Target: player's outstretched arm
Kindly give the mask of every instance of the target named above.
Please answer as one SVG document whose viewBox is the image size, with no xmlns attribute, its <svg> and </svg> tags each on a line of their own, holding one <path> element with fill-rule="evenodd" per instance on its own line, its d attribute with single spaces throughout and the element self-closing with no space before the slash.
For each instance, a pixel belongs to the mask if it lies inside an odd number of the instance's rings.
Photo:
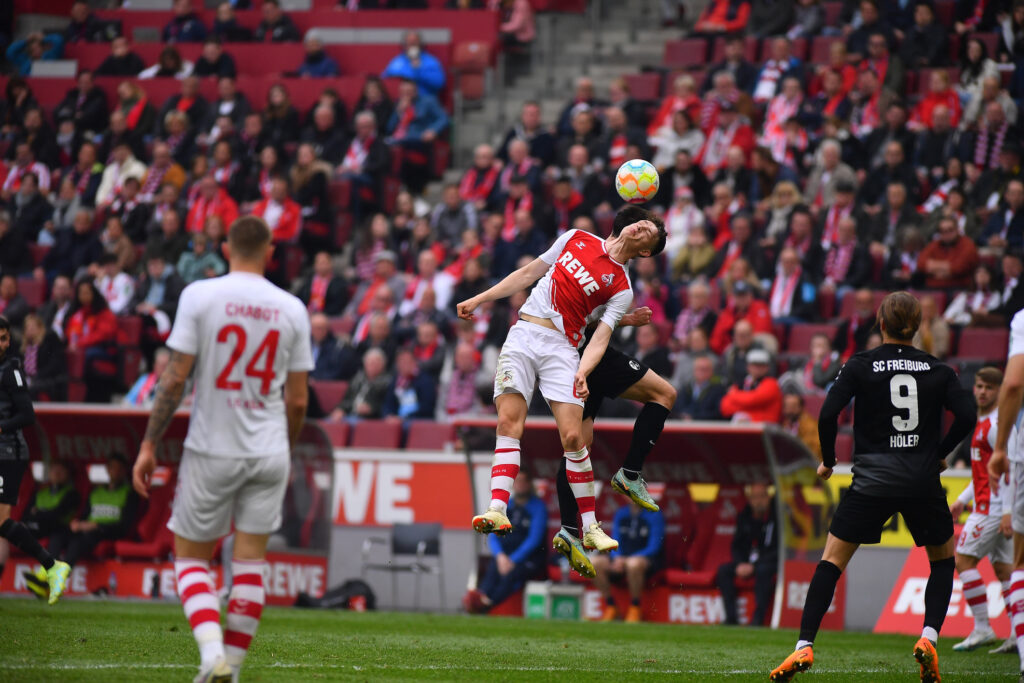
<svg viewBox="0 0 1024 683">
<path fill-rule="evenodd" d="M 1016 423 L 1024 395 L 1024 353 L 1011 356 L 1008 360 L 1003 382 L 999 393 L 996 442 L 988 466 L 990 479 L 994 489 L 998 490 L 1000 478 L 1007 470 L 1008 443 L 1012 429 Z"/>
<path fill-rule="evenodd" d="M 471 298 L 459 303 L 457 307 L 458 317 L 465 319 L 473 319 L 473 311 L 484 302 L 503 299 L 532 285 L 546 273 L 550 265 L 540 258 L 536 258 L 532 262 L 508 275 L 501 281 L 487 290 Z"/>
<path fill-rule="evenodd" d="M 290 445 L 294 447 L 302 428 L 306 415 L 308 403 L 308 372 L 288 372 L 284 390 L 284 398 L 287 420 L 289 440 Z"/>
<path fill-rule="evenodd" d="M 185 386 L 194 364 L 195 356 L 173 350 L 170 360 L 158 383 L 157 391 L 145 434 L 133 470 L 133 486 L 140 495 L 148 498 L 149 480 L 156 465 L 155 451 L 156 445 L 163 436 L 181 401 Z"/>
</svg>

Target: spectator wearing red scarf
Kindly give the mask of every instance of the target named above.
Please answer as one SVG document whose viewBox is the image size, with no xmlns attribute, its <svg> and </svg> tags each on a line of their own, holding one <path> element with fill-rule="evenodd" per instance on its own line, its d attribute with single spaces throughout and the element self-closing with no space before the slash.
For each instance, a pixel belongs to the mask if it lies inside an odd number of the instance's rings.
<svg viewBox="0 0 1024 683">
<path fill-rule="evenodd" d="M 662 128 L 671 128 L 672 118 L 675 112 L 681 110 L 686 111 L 692 121 L 700 121 L 703 104 L 696 91 L 696 85 L 693 77 L 686 73 L 675 78 L 673 82 L 673 92 L 665 97 L 658 111 L 651 119 L 647 129 L 648 136 L 656 135 Z"/>
<path fill-rule="evenodd" d="M 199 232 L 203 230 L 207 220 L 211 216 L 215 215 L 219 217 L 223 225 L 229 226 L 238 218 L 239 212 L 237 204 L 218 184 L 215 178 L 207 174 L 200 182 L 199 191 L 190 208 L 186 223 L 186 229 L 190 232 Z"/>
<path fill-rule="evenodd" d="M 288 180 L 280 175 L 272 179 L 270 196 L 257 203 L 253 210 L 253 215 L 263 218 L 271 229 L 272 235 L 272 241 L 276 244 L 294 242 L 298 237 L 301 227 L 301 210 L 298 204 L 288 196 Z M 227 201 L 234 201 L 227 197 Z M 237 215 L 237 206 L 235 210 Z"/>
<path fill-rule="evenodd" d="M 481 144 L 475 148 L 473 166 L 465 172 L 459 185 L 459 196 L 463 201 L 471 202 L 477 211 L 492 210 L 496 202 L 496 187 L 502 167 L 500 162 L 496 160 L 493 148 L 487 144 Z"/>
<path fill-rule="evenodd" d="M 298 297 L 307 305 L 307 309 L 312 313 L 320 312 L 332 317 L 341 315 L 348 302 L 348 296 L 347 287 L 344 279 L 336 275 L 330 254 L 326 252 L 318 252 L 314 257 L 312 274 L 306 280 L 298 291 Z"/>
<path fill-rule="evenodd" d="M 117 324 L 116 318 L 109 308 L 104 297 L 91 280 L 80 281 L 76 289 L 76 300 L 66 318 L 65 335 L 69 351 L 84 353 L 84 371 L 83 376 L 86 380 L 86 402 L 109 402 L 112 393 L 115 371 Z"/>
<path fill-rule="evenodd" d="M 445 360 L 446 352 L 443 338 L 436 323 L 431 320 L 426 320 L 417 324 L 415 345 L 411 348 L 415 356 L 421 373 L 427 374 L 435 380 L 439 379 Z"/>
</svg>

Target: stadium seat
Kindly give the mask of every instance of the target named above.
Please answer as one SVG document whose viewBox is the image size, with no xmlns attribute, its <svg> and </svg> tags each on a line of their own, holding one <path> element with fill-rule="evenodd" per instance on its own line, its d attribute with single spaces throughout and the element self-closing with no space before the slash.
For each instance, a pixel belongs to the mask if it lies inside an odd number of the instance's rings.
<svg viewBox="0 0 1024 683">
<path fill-rule="evenodd" d="M 666 41 L 662 61 L 662 66 L 672 69 L 688 69 L 701 67 L 705 64 L 707 57 L 707 41 L 703 38 L 689 38 L 687 39 Z"/>
<path fill-rule="evenodd" d="M 320 420 L 319 424 L 329 438 L 331 443 L 334 448 L 345 448 L 348 444 L 350 428 L 348 423 L 343 421 L 332 421 Z"/>
<path fill-rule="evenodd" d="M 806 59 L 808 48 L 808 42 L 806 38 L 799 37 L 791 40 L 791 54 L 801 60 Z M 759 54 L 759 63 L 763 63 L 769 59 L 771 54 L 772 39 L 764 39 L 761 44 Z"/>
<path fill-rule="evenodd" d="M 141 340 L 142 328 L 143 325 L 141 316 L 127 315 L 129 316 L 121 316 L 117 318 L 118 331 L 117 342 L 119 346 L 138 346 Z"/>
<path fill-rule="evenodd" d="M 40 280 L 30 276 L 17 278 L 17 289 L 31 308 L 36 309 L 45 303 L 47 284 L 45 280 Z"/>
<path fill-rule="evenodd" d="M 744 53 L 744 59 L 750 62 L 757 63 L 758 51 L 758 38 L 749 35 L 745 40 Z M 722 37 L 718 37 L 714 43 L 711 59 L 711 63 L 717 63 L 724 59 L 726 38 Z"/>
<path fill-rule="evenodd" d="M 339 404 L 344 397 L 350 383 L 346 381 L 310 380 L 310 386 L 323 410 L 329 412 L 339 405 Z"/>
<path fill-rule="evenodd" d="M 655 101 L 659 99 L 661 91 L 661 74 L 656 72 L 648 72 L 637 74 L 628 74 L 624 77 L 630 92 L 631 97 L 636 100 L 642 102 L 646 102 Z"/>
<path fill-rule="evenodd" d="M 807 394 L 803 396 L 805 409 L 815 420 L 817 420 L 825 399 L 825 394 Z"/>
<path fill-rule="evenodd" d="M 825 15 L 824 22 L 824 26 L 838 28 L 842 11 L 843 3 L 840 1 L 831 1 L 822 3 Z"/>
<path fill-rule="evenodd" d="M 839 316 L 842 318 L 848 318 L 853 315 L 855 308 L 855 292 L 849 291 L 843 298 L 840 307 Z M 874 292 L 874 307 L 876 311 L 881 302 L 889 292 L 882 290 Z"/>
<path fill-rule="evenodd" d="M 402 422 L 395 420 L 361 420 L 354 425 L 350 448 L 370 448 L 397 449 L 401 446 L 402 432 Z"/>
<path fill-rule="evenodd" d="M 815 36 L 811 44 L 809 62 L 817 64 L 828 64 L 830 53 L 832 43 L 843 41 L 843 38 L 838 36 Z"/>
<path fill-rule="evenodd" d="M 66 358 L 66 364 L 68 372 L 70 378 L 75 379 L 80 379 L 84 373 L 84 351 L 80 349 L 69 350 L 65 350 Z"/>
<path fill-rule="evenodd" d="M 956 8 L 956 4 L 955 0 L 938 0 L 933 4 L 936 21 L 942 25 L 952 27 L 956 19 L 955 14 Z"/>
<path fill-rule="evenodd" d="M 114 554 L 118 557 L 128 559 L 142 559 L 159 561 L 165 559 L 172 547 L 173 534 L 165 527 L 171 513 L 171 502 L 174 492 L 174 475 L 162 485 L 151 488 L 146 510 L 138 522 L 136 530 L 139 541 L 118 540 L 114 544 Z"/>
<path fill-rule="evenodd" d="M 689 551 L 691 571 L 671 568 L 665 571 L 665 580 L 667 584 L 680 587 L 707 588 L 714 586 L 717 569 L 720 564 L 729 561 L 731 554 L 731 544 L 735 529 L 736 514 L 746 505 L 742 490 L 736 489 L 721 489 L 714 503 L 702 510 L 698 515 L 696 527 L 697 535 Z"/>
<path fill-rule="evenodd" d="M 142 352 L 137 348 L 132 347 L 128 348 L 122 347 L 118 356 L 118 373 L 120 386 L 126 391 L 132 387 L 140 375 L 143 359 Z"/>
<path fill-rule="evenodd" d="M 33 266 L 39 266 L 49 251 L 51 247 L 40 245 L 34 242 L 28 244 L 29 251 L 32 257 Z"/>
<path fill-rule="evenodd" d="M 789 352 L 805 354 L 809 352 L 811 339 L 818 334 L 826 334 L 832 342 L 837 334 L 838 325 L 829 323 L 817 324 L 796 324 L 789 327 L 788 340 L 786 348 Z"/>
<path fill-rule="evenodd" d="M 405 448 L 411 450 L 444 450 L 447 445 L 453 443 L 456 436 L 454 424 L 437 422 L 430 420 L 415 420 L 410 423 Z"/>
<path fill-rule="evenodd" d="M 329 318 L 329 325 L 331 332 L 337 336 L 345 336 L 350 335 L 355 328 L 356 324 L 356 319 L 350 315 Z"/>
<path fill-rule="evenodd" d="M 974 328 L 968 327 L 961 332 L 956 355 L 961 358 L 975 358 L 991 360 L 1000 360 L 1006 357 L 1009 338 L 1009 331 L 1005 329 Z"/>
</svg>

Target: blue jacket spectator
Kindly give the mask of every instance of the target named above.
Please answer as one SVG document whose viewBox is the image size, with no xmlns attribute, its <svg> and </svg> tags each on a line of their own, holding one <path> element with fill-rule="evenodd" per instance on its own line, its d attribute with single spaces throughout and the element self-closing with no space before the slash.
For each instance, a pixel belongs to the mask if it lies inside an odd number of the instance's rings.
<svg viewBox="0 0 1024 683">
<path fill-rule="evenodd" d="M 593 585 L 601 592 L 605 605 L 601 621 L 612 621 L 620 616 L 612 594 L 612 580 L 624 577 L 629 588 L 630 606 L 624 617 L 626 622 L 638 622 L 642 620 L 642 593 L 648 577 L 662 566 L 665 529 L 665 522 L 663 513 L 647 511 L 631 503 L 618 509 L 613 519 L 611 534 L 619 543 L 619 548 L 608 555 L 595 555 L 593 562 L 597 574 Z"/>
<path fill-rule="evenodd" d="M 445 130 L 449 123 L 449 118 L 435 96 L 420 92 L 411 102 L 412 111 L 410 115 L 403 106 L 401 100 L 392 115 L 388 127 L 388 133 L 390 140 L 394 142 L 410 141 L 419 141 L 423 139 L 424 134 L 430 131 L 435 137 Z"/>
<path fill-rule="evenodd" d="M 653 565 L 661 561 L 665 530 L 665 521 L 662 513 L 643 510 L 630 505 L 626 505 L 618 509 L 613 519 L 612 536 L 619 541 L 619 548 L 609 555 L 613 558 L 618 556 L 629 557 L 646 557 Z"/>
<path fill-rule="evenodd" d="M 530 476 L 521 468 L 514 482 L 512 495 L 506 512 L 512 525 L 512 532 L 502 537 L 493 534 L 487 538 L 492 557 L 477 590 L 468 591 L 463 602 L 468 612 L 484 612 L 506 600 L 522 588 L 526 581 L 533 578 L 544 569 L 546 556 L 544 540 L 547 527 L 547 510 L 543 501 L 535 494 Z"/>
<path fill-rule="evenodd" d="M 306 55 L 304 60 L 297 70 L 298 76 L 317 78 L 335 77 L 340 75 L 340 69 L 336 61 L 324 51 L 321 41 L 316 36 L 307 36 L 305 43 Z"/>
<path fill-rule="evenodd" d="M 175 15 L 163 29 L 162 38 L 164 43 L 190 43 L 203 42 L 207 34 L 207 30 L 198 14 L 192 11 L 192 5 L 191 0 L 175 0 L 173 10 Z"/>
<path fill-rule="evenodd" d="M 33 61 L 42 61 L 57 60 L 62 57 L 64 40 L 60 34 L 51 34 L 44 36 L 39 32 L 29 35 L 26 39 L 15 41 L 8 47 L 6 55 L 14 67 L 17 74 L 24 76 L 28 76 L 31 70 Z"/>
<path fill-rule="evenodd" d="M 444 68 L 436 57 L 423 50 L 421 37 L 416 31 L 410 31 L 405 34 L 404 40 L 405 50 L 390 61 L 382 74 L 382 78 L 399 78 L 411 80 L 416 84 L 422 94 L 437 95 L 444 86 L 446 79 Z"/>
<path fill-rule="evenodd" d="M 382 408 L 383 417 L 398 417 L 404 419 L 433 419 L 436 405 L 436 381 L 428 374 L 420 373 L 416 357 L 411 350 L 406 349 L 397 354 L 395 364 L 396 372 L 388 387 Z"/>
</svg>

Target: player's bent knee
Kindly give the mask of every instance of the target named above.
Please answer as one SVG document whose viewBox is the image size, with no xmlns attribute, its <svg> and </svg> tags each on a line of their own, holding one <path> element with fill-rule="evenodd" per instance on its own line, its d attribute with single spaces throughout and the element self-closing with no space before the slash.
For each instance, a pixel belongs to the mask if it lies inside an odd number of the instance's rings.
<svg viewBox="0 0 1024 683">
<path fill-rule="evenodd" d="M 565 451 L 571 453 L 576 452 L 584 448 L 584 442 L 582 432 L 582 430 L 574 429 L 569 429 L 562 436 L 562 444 Z"/>
<path fill-rule="evenodd" d="M 957 553 L 955 556 L 956 572 L 963 572 L 975 568 L 979 563 L 979 559 L 968 555 Z"/>
<path fill-rule="evenodd" d="M 515 416 L 505 415 L 499 414 L 496 427 L 498 435 L 517 439 L 522 437 L 523 427 L 522 421 Z"/>
<path fill-rule="evenodd" d="M 636 571 L 645 571 L 647 567 L 647 561 L 645 557 L 639 556 L 630 556 L 632 557 L 627 557 L 625 561 L 627 570 Z"/>
<path fill-rule="evenodd" d="M 670 410 L 674 407 L 677 397 L 678 392 L 670 383 L 659 377 L 659 382 L 653 397 L 653 402 L 657 403 Z"/>
</svg>

